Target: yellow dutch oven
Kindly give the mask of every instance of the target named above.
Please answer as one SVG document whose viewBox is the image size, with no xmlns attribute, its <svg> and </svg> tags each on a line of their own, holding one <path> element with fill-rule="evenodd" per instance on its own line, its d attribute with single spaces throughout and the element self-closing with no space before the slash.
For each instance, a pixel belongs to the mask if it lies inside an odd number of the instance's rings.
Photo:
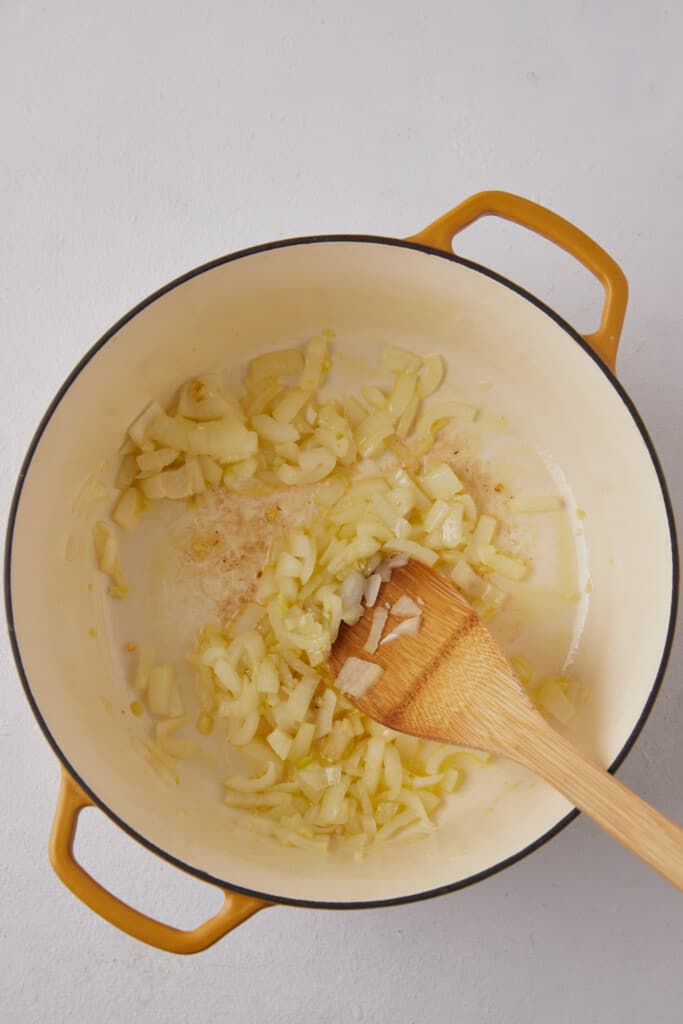
<svg viewBox="0 0 683 1024">
<path fill-rule="evenodd" d="M 554 459 L 578 504 L 589 510 L 584 527 L 593 588 L 573 671 L 593 689 L 579 716 L 578 743 L 613 770 L 621 763 L 643 725 L 662 679 L 674 629 L 678 565 L 671 505 L 655 451 L 637 411 L 613 373 L 627 299 L 627 283 L 619 267 L 595 242 L 559 216 L 525 199 L 502 192 L 484 192 L 472 197 L 408 240 L 367 236 L 326 235 L 274 242 L 235 253 L 188 272 L 139 304 L 99 339 L 67 379 L 42 420 L 23 463 L 12 505 L 7 540 L 5 585 L 7 617 L 19 675 L 36 718 L 62 765 L 62 781 L 50 843 L 50 857 L 58 877 L 89 907 L 127 933 L 162 949 L 183 954 L 205 949 L 258 910 L 274 903 L 331 908 L 359 908 L 407 902 L 459 889 L 510 865 L 555 835 L 577 812 L 541 781 L 527 779 L 491 803 L 459 793 L 430 840 L 412 845 L 397 843 L 360 864 L 340 856 L 283 848 L 234 825 L 218 804 L 214 781 L 190 770 L 175 792 L 131 756 L 131 736 L 144 727 L 130 715 L 111 713 L 129 702 L 106 636 L 87 638 L 86 627 L 102 609 L 90 560 L 66 560 L 65 541 L 74 532 L 74 497 L 86 477 L 118 449 L 123 431 L 152 397 L 168 398 L 179 382 L 217 364 L 241 364 L 256 352 L 307 337 L 329 324 L 340 341 L 379 336 L 419 351 L 444 353 L 453 368 L 461 365 L 496 385 L 496 406 Z M 193 931 L 182 931 L 150 919 L 111 895 L 76 862 L 72 848 L 80 810 L 94 804 L 134 838 L 176 866 L 226 891 L 219 914 Z M 477 218 L 493 214 L 525 226 L 571 253 L 597 277 L 606 291 L 601 323 L 596 333 L 583 338 L 547 306 L 499 274 L 452 254 L 452 237 Z M 484 773 L 493 787 L 502 768 L 494 765 Z"/>
</svg>

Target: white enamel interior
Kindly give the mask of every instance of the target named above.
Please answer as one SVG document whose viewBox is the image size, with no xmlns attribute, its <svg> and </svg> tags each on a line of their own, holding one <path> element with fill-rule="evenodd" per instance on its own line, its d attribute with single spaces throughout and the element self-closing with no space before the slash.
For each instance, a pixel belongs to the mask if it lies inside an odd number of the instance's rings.
<svg viewBox="0 0 683 1024">
<path fill-rule="evenodd" d="M 74 533 L 73 498 L 85 478 L 118 450 L 124 429 L 153 396 L 165 400 L 184 378 L 214 366 L 242 363 L 257 352 L 302 341 L 328 325 L 360 353 L 380 341 L 395 341 L 425 352 L 443 351 L 454 372 L 495 383 L 495 404 L 565 476 L 569 492 L 589 514 L 584 523 L 593 588 L 588 615 L 573 671 L 594 693 L 580 716 L 575 738 L 606 765 L 620 753 L 648 700 L 665 647 L 672 593 L 672 554 L 664 501 L 647 447 L 623 400 L 602 371 L 565 330 L 531 302 L 481 272 L 419 250 L 364 241 L 320 241 L 257 252 L 200 273 L 155 300 L 125 324 L 88 362 L 57 406 L 36 448 L 21 494 L 12 550 L 11 581 L 15 630 L 23 666 L 39 711 L 64 758 L 100 801 L 146 841 L 198 871 L 231 884 L 286 899 L 351 903 L 405 897 L 464 880 L 518 853 L 553 827 L 569 811 L 568 803 L 543 784 L 499 765 L 486 770 L 484 783 L 458 795 L 457 808 L 427 841 L 394 845 L 360 865 L 346 858 L 285 849 L 234 826 L 200 769 L 191 769 L 173 792 L 131 754 L 130 735 L 142 726 L 123 710 L 131 698 L 107 639 L 96 577 L 90 557 L 76 563 L 65 560 L 66 538 Z M 95 623 L 99 637 L 88 637 L 87 627 Z"/>
</svg>

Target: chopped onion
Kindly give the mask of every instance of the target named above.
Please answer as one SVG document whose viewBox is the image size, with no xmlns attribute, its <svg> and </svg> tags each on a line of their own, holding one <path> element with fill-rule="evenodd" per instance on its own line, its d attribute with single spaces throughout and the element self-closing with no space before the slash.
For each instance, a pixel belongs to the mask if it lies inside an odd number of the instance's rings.
<svg viewBox="0 0 683 1024">
<path fill-rule="evenodd" d="M 220 379 L 213 375 L 208 375 L 188 382 L 181 390 L 178 405 L 178 413 L 182 416 L 195 421 L 217 420 L 229 415 L 234 415 L 236 410 L 236 403 L 229 401 L 223 392 Z"/>
<path fill-rule="evenodd" d="M 386 741 L 379 737 L 372 737 L 368 742 L 365 757 L 363 783 L 368 795 L 372 796 L 378 787 L 383 765 L 384 752 L 386 745 Z"/>
<path fill-rule="evenodd" d="M 236 776 L 231 776 L 225 779 L 225 785 L 228 789 L 243 792 L 262 792 L 268 789 L 278 781 L 281 775 L 281 769 L 277 766 L 275 761 L 270 760 L 266 766 L 262 775 L 255 778 Z"/>
<path fill-rule="evenodd" d="M 380 410 L 385 408 L 386 404 L 386 394 L 378 387 L 371 385 L 366 385 L 361 387 L 361 394 L 367 404 L 376 409 Z"/>
<path fill-rule="evenodd" d="M 286 391 L 284 396 L 273 406 L 272 416 L 274 420 L 283 423 L 290 423 L 298 414 L 307 403 L 311 397 L 311 391 L 306 389 L 296 388 Z"/>
<path fill-rule="evenodd" d="M 263 836 L 296 848 L 319 851 L 342 845 L 359 860 L 373 843 L 388 841 L 403 829 L 426 832 L 441 801 L 458 787 L 465 772 L 491 758 L 398 733 L 366 718 L 344 694 L 359 697 L 381 678 L 382 667 L 362 658 L 347 659 L 333 688 L 327 662 L 342 621 L 352 625 L 373 608 L 365 650 L 371 657 L 381 644 L 419 633 L 424 602 L 404 594 L 391 607 L 380 599 L 382 584 L 411 559 L 442 565 L 482 617 L 492 614 L 507 597 L 506 578 L 517 582 L 528 573 L 524 561 L 495 547 L 497 520 L 480 512 L 450 461 L 431 453 L 434 435 L 450 420 L 463 425 L 476 419 L 477 408 L 458 401 L 422 404 L 440 385 L 446 368 L 439 354 L 425 357 L 388 345 L 381 360 L 394 379 L 362 387 L 359 394 L 332 398 L 317 392 L 329 367 L 329 330 L 302 347 L 258 355 L 250 364 L 239 399 L 226 390 L 222 374 L 204 374 L 185 383 L 168 410 L 153 402 L 131 428 L 114 480 L 119 493 L 111 519 L 122 529 L 133 529 L 150 500 L 185 500 L 214 487 L 266 500 L 259 524 L 271 523 L 273 532 L 253 597 L 225 627 L 206 626 L 188 660 L 195 670 L 198 713 L 193 740 L 178 733 L 188 722 L 171 665 L 155 665 L 152 649 L 143 647 L 132 682 L 156 717 L 154 738 L 139 742 L 139 751 L 167 782 L 177 785 L 176 760 L 192 756 L 199 738 L 220 731 L 245 759 L 244 774 L 226 779 L 225 805 L 243 813 L 239 820 Z M 125 594 L 116 528 L 102 519 L 93 532 L 99 567 L 112 577 L 112 594 Z M 539 683 L 534 696 L 545 712 L 565 722 L 577 704 L 573 685 L 559 677 Z M 301 518 L 288 528 L 286 514 L 276 515 L 277 490 L 304 487 Z M 512 498 L 513 512 L 549 511 L 562 505 L 557 495 Z M 88 492 L 90 501 L 107 497 L 100 483 Z M 398 622 L 384 637 L 390 612 Z"/>
<path fill-rule="evenodd" d="M 227 659 L 219 658 L 213 663 L 212 667 L 217 681 L 220 685 L 222 689 L 230 693 L 236 697 L 240 695 L 242 691 L 242 682 L 240 676 L 236 670 Z"/>
<path fill-rule="evenodd" d="M 412 401 L 416 390 L 417 378 L 414 373 L 398 373 L 395 377 L 394 386 L 388 399 L 386 408 L 389 415 L 395 419 L 399 419 L 406 410 Z"/>
<path fill-rule="evenodd" d="M 464 532 L 463 517 L 463 507 L 459 504 L 448 516 L 441 525 L 441 539 L 443 547 L 450 549 L 457 548 L 462 541 Z"/>
<path fill-rule="evenodd" d="M 129 429 L 129 436 L 137 445 L 141 446 L 147 439 L 151 425 L 163 414 L 163 410 L 157 401 L 152 401 Z"/>
<path fill-rule="evenodd" d="M 236 746 L 243 746 L 250 742 L 255 736 L 259 723 L 260 717 L 258 711 L 251 711 L 240 721 L 237 720 L 230 724 L 228 735 L 230 743 Z"/>
<path fill-rule="evenodd" d="M 257 383 L 266 379 L 299 372 L 302 368 L 303 360 L 301 351 L 297 349 L 286 349 L 265 354 L 254 358 L 250 363 L 248 376 L 250 383 Z"/>
<path fill-rule="evenodd" d="M 482 563 L 501 575 L 509 579 L 517 581 L 523 580 L 528 575 L 528 567 L 522 560 L 502 554 L 494 549 L 491 544 L 480 545 L 480 558 Z"/>
<path fill-rule="evenodd" d="M 114 485 L 118 490 L 124 490 L 130 486 L 136 478 L 139 469 L 136 455 L 132 451 L 123 456 L 116 473 Z"/>
<path fill-rule="evenodd" d="M 188 429 L 187 450 L 192 454 L 209 456 L 224 464 L 232 464 L 241 462 L 256 454 L 258 450 L 258 433 L 247 429 L 242 423 L 235 419 L 226 419 L 213 422 L 192 424 Z"/>
<path fill-rule="evenodd" d="M 403 787 L 404 771 L 400 755 L 394 744 L 386 744 L 383 756 L 383 766 L 384 780 L 387 792 L 385 797 L 390 800 L 397 799 Z"/>
<path fill-rule="evenodd" d="M 364 587 L 363 598 L 366 607 L 372 607 L 375 605 L 383 580 L 382 576 L 378 573 L 373 573 L 368 577 Z"/>
<path fill-rule="evenodd" d="M 335 455 L 328 450 L 320 447 L 314 447 L 307 450 L 300 451 L 299 458 L 299 468 L 284 463 L 277 471 L 277 476 L 283 483 L 291 485 L 315 483 L 326 478 L 336 465 Z"/>
<path fill-rule="evenodd" d="M 278 672 L 272 657 L 267 657 L 261 662 L 255 675 L 256 686 L 259 692 L 268 694 L 269 693 L 274 694 L 278 692 L 280 687 L 280 680 Z"/>
<path fill-rule="evenodd" d="M 203 454 L 199 454 L 198 459 L 199 465 L 204 478 L 207 484 L 212 487 L 217 485 L 221 482 L 223 475 L 223 471 L 220 465 L 208 455 Z"/>
<path fill-rule="evenodd" d="M 389 570 L 406 566 L 410 560 L 407 555 L 398 554 L 391 557 L 386 561 L 386 565 Z"/>
<path fill-rule="evenodd" d="M 422 615 L 422 608 L 407 595 L 401 595 L 391 608 L 391 614 L 396 617 L 404 618 Z"/>
<path fill-rule="evenodd" d="M 473 598 L 482 595 L 485 584 L 483 580 L 474 572 L 464 557 L 456 563 L 451 575 L 452 582 L 469 598 Z"/>
<path fill-rule="evenodd" d="M 111 596 L 122 598 L 127 594 L 128 588 L 121 564 L 118 545 L 118 540 L 113 528 L 105 520 L 98 520 L 93 527 L 93 538 L 100 570 L 110 576 L 113 582 L 108 591 Z"/>
<path fill-rule="evenodd" d="M 365 651 L 372 654 L 377 651 L 382 633 L 388 617 L 388 611 L 383 607 L 380 606 L 375 608 L 367 640 L 364 646 Z"/>
<path fill-rule="evenodd" d="M 261 438 L 273 444 L 278 444 L 286 442 L 296 442 L 299 438 L 299 431 L 287 421 L 279 421 L 268 415 L 262 414 L 253 417 L 252 422 L 253 427 Z"/>
<path fill-rule="evenodd" d="M 355 697 L 362 697 L 379 679 L 382 675 L 384 670 L 379 665 L 354 657 L 349 657 L 345 662 L 336 678 L 336 683 L 341 691 Z"/>
<path fill-rule="evenodd" d="M 415 393 L 410 400 L 405 409 L 400 417 L 396 426 L 396 434 L 399 439 L 403 440 L 409 433 L 412 427 L 419 409 L 420 401 L 419 394 Z"/>
<path fill-rule="evenodd" d="M 174 448 L 160 448 L 150 452 L 143 452 L 137 456 L 136 461 L 138 469 L 137 475 L 142 478 L 160 473 L 164 469 L 176 460 L 179 455 L 179 451 Z"/>
<path fill-rule="evenodd" d="M 403 372 L 414 373 L 418 371 L 422 364 L 422 359 L 416 354 L 407 350 L 391 345 L 386 345 L 382 352 L 382 366 L 386 371 L 393 372 Z"/>
<path fill-rule="evenodd" d="M 334 723 L 331 731 L 322 748 L 322 752 L 326 758 L 333 762 L 338 762 L 343 758 L 347 747 L 354 735 L 347 718 L 343 718 Z"/>
<path fill-rule="evenodd" d="M 381 645 L 394 641 L 402 636 L 415 635 L 419 631 L 421 623 L 421 615 L 410 618 L 404 619 L 381 641 Z"/>
<path fill-rule="evenodd" d="M 300 387 L 311 391 L 319 386 L 326 368 L 328 345 L 326 338 L 322 337 L 317 337 L 310 340 L 306 346 L 303 369 L 300 380 Z"/>
<path fill-rule="evenodd" d="M 286 706 L 288 714 L 293 722 L 301 722 L 305 716 L 318 683 L 318 677 L 316 673 L 311 673 L 299 682 L 292 694 L 289 698 Z"/>
<path fill-rule="evenodd" d="M 449 465 L 445 463 L 441 463 L 434 466 L 420 478 L 420 483 L 423 489 L 433 499 L 447 500 L 463 490 L 463 484 Z"/>
<path fill-rule="evenodd" d="M 385 412 L 378 410 L 368 415 L 355 429 L 355 437 L 360 455 L 364 458 L 371 457 L 380 453 L 384 449 L 386 439 L 392 435 L 394 428 L 390 416 Z"/>
<path fill-rule="evenodd" d="M 442 382 L 445 370 L 443 357 L 439 353 L 425 357 L 423 364 L 423 371 L 418 386 L 418 393 L 421 398 L 427 398 L 436 391 Z"/>
<path fill-rule="evenodd" d="M 188 435 L 192 422 L 170 416 L 162 411 L 148 428 L 146 436 L 148 440 L 155 442 L 160 446 L 184 452 L 188 451 L 189 445 Z"/>
<path fill-rule="evenodd" d="M 302 722 L 299 727 L 291 745 L 288 755 L 288 759 L 294 763 L 298 763 L 300 759 L 307 755 L 310 749 L 315 733 L 316 727 L 314 723 Z"/>
<path fill-rule="evenodd" d="M 498 527 L 498 522 L 494 517 L 487 515 L 481 515 L 478 520 L 472 538 L 471 545 L 475 550 L 484 545 L 491 545 L 494 538 Z"/>
<path fill-rule="evenodd" d="M 438 554 L 426 547 L 410 540 L 399 540 L 398 539 L 390 542 L 385 545 L 385 550 L 391 552 L 404 553 L 409 557 L 421 562 L 430 567 L 434 565 L 438 559 Z"/>
<path fill-rule="evenodd" d="M 472 422 L 476 417 L 477 410 L 474 406 L 459 402 L 453 401 L 439 404 L 431 407 L 418 421 L 416 428 L 416 434 L 422 438 L 431 438 L 435 430 L 451 419 L 455 419 L 465 422 Z"/>
<path fill-rule="evenodd" d="M 340 594 L 343 612 L 350 608 L 354 608 L 360 604 L 362 599 L 365 584 L 365 580 L 361 572 L 355 571 L 346 575 L 342 582 L 341 587 Z"/>
<path fill-rule="evenodd" d="M 440 499 L 435 501 L 424 518 L 423 526 L 426 531 L 430 533 L 439 528 L 449 514 L 451 506 L 445 501 Z"/>
<path fill-rule="evenodd" d="M 145 502 L 139 490 L 134 487 L 130 487 L 124 490 L 112 513 L 112 518 L 115 523 L 125 529 L 130 530 L 134 529 L 145 507 Z"/>
<path fill-rule="evenodd" d="M 294 739 L 278 727 L 267 736 L 267 741 L 280 759 L 284 761 L 287 758 Z"/>
<path fill-rule="evenodd" d="M 332 727 L 334 713 L 337 703 L 337 696 L 334 690 L 328 687 L 323 694 L 320 706 L 317 711 L 315 726 L 315 738 L 318 739 L 330 733 Z"/>
</svg>

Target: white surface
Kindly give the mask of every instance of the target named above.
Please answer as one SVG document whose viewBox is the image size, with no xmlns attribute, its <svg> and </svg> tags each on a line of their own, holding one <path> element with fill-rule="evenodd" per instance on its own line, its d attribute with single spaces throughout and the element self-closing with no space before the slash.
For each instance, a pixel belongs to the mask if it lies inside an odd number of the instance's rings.
<svg viewBox="0 0 683 1024">
<path fill-rule="evenodd" d="M 683 370 L 680 259 L 682 249 L 683 79 L 680 68 L 681 7 L 641 2 L 549 5 L 528 0 L 515 4 L 425 3 L 324 4 L 207 2 L 99 5 L 8 0 L 0 6 L 0 96 L 4 159 L 0 188 L 3 397 L 0 463 L 3 508 L 36 423 L 63 378 L 90 343 L 142 296 L 185 269 L 240 246 L 284 236 L 333 230 L 409 234 L 474 190 L 498 186 L 536 198 L 583 226 L 621 262 L 632 286 L 618 372 L 652 430 L 677 509 L 682 503 L 680 380 Z M 46 842 L 57 785 L 57 766 L 27 707 L 3 637 L 0 698 L 0 785 L 4 822 L 0 879 L 4 1021 L 208 1020 L 302 1022 L 547 1022 L 679 1021 L 682 994 L 682 899 L 583 819 L 516 867 L 460 894 L 404 908 L 346 914 L 280 909 L 265 911 L 206 954 L 185 961 L 142 947 L 95 918 L 56 881 L 47 863 Z M 84 818 L 82 854 L 95 874 L 144 907 L 181 925 L 198 921 L 217 900 L 206 888 L 139 851 L 94 812 Z M 582 329 L 592 328 L 600 295 L 584 271 L 516 229 L 491 223 L 461 239 L 459 249 L 527 284 Z M 620 777 L 672 816 L 682 821 L 683 648 L 679 639 L 654 713 Z"/>
</svg>

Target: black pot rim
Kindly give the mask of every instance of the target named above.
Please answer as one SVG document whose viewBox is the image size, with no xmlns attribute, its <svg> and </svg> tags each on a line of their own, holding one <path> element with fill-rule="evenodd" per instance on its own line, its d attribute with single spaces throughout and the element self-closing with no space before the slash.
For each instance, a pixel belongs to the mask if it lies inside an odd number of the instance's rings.
<svg viewBox="0 0 683 1024">
<path fill-rule="evenodd" d="M 411 903 L 459 890 L 490 877 L 526 857 L 562 831 L 580 813 L 574 809 L 536 840 L 507 858 L 478 873 L 452 883 L 423 891 L 386 899 L 345 902 L 298 899 L 246 888 L 215 877 L 175 857 L 136 831 L 106 805 L 74 769 L 52 735 L 35 699 L 24 667 L 15 632 L 11 587 L 11 567 L 14 531 L 24 482 L 37 447 L 55 411 L 78 376 L 102 347 L 115 336 L 122 327 L 147 307 L 188 280 L 222 265 L 262 252 L 301 245 L 332 243 L 360 243 L 412 249 L 465 266 L 503 285 L 530 302 L 561 327 L 598 367 L 622 400 L 642 437 L 655 470 L 666 512 L 672 556 L 672 591 L 667 634 L 659 666 L 650 692 L 637 722 L 609 770 L 613 774 L 627 756 L 646 722 L 660 689 L 672 647 L 678 606 L 679 558 L 673 510 L 664 475 L 651 438 L 633 402 L 614 374 L 599 358 L 580 334 L 550 307 L 523 288 L 493 270 L 454 254 L 411 241 L 372 235 L 344 234 L 325 234 L 284 239 L 243 249 L 203 264 L 179 276 L 144 299 L 120 319 L 91 347 L 64 381 L 41 420 L 31 441 L 19 473 L 10 508 L 5 543 L 4 588 L 5 608 L 11 647 L 22 686 L 33 713 L 47 741 L 64 767 L 99 809 L 133 839 L 168 862 L 205 882 L 272 903 L 310 908 L 347 910 L 376 908 Z"/>
</svg>

